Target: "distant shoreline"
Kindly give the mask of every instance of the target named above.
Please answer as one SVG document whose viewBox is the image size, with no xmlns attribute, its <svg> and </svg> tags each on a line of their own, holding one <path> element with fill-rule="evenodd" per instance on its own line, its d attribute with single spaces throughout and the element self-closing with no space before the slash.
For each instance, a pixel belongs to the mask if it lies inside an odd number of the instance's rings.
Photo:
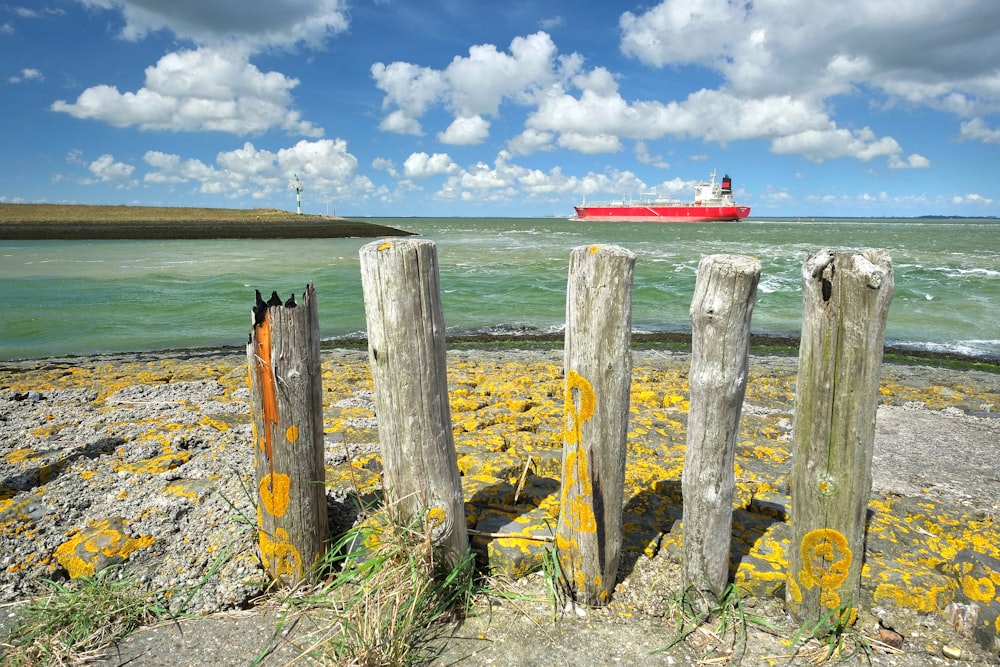
<svg viewBox="0 0 1000 667">
<path fill-rule="evenodd" d="M 44 204 L 0 204 L 0 240 L 135 240 L 313 238 L 374 238 L 386 236 L 409 236 L 411 232 L 373 223 L 328 216 L 302 215 L 274 209 L 228 209 L 169 207 L 66 205 Z"/>
</svg>

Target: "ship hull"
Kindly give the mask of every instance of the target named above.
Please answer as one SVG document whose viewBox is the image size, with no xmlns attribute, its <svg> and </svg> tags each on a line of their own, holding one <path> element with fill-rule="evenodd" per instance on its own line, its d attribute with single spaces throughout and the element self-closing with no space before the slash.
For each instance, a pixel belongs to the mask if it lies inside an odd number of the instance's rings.
<svg viewBox="0 0 1000 667">
<path fill-rule="evenodd" d="M 633 222 L 722 222 L 743 220 L 749 216 L 750 208 L 745 206 L 727 205 L 722 206 L 698 205 L 656 206 L 625 205 L 621 206 L 574 206 L 577 213 L 576 221 Z"/>
</svg>

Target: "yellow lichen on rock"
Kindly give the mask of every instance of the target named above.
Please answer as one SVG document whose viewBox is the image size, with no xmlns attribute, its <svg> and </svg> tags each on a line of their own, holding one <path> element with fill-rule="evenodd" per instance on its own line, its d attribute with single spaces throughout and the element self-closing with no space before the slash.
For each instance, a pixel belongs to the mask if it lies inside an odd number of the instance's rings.
<svg viewBox="0 0 1000 667">
<path fill-rule="evenodd" d="M 150 546 L 156 539 L 150 536 L 143 536 L 132 538 L 124 534 L 124 522 L 120 519 L 106 519 L 94 523 L 59 546 L 55 552 L 56 559 L 66 570 L 71 578 L 92 575 L 109 565 L 125 561 L 135 550 Z"/>
</svg>

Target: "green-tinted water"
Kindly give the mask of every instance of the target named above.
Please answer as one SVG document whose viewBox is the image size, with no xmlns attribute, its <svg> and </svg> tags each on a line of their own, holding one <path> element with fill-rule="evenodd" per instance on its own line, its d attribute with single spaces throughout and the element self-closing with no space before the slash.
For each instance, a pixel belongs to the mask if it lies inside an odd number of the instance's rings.
<svg viewBox="0 0 1000 667">
<path fill-rule="evenodd" d="M 1000 220 L 960 220 L 752 221 L 720 224 L 580 223 L 563 219 L 450 219 L 406 218 L 377 221 L 419 233 L 437 242 L 445 318 L 450 332 L 524 331 L 530 333 L 560 330 L 564 319 L 568 257 L 573 247 L 595 243 L 616 243 L 637 253 L 632 323 L 637 331 L 674 331 L 690 329 L 688 314 L 698 261 L 709 253 L 739 253 L 758 257 L 763 271 L 753 318 L 754 332 L 796 335 L 801 319 L 800 269 L 805 257 L 823 247 L 844 251 L 877 246 L 889 250 L 894 262 L 895 292 L 886 335 L 890 342 L 983 356 L 1000 356 L 1000 261 L 997 256 Z M 0 359 L 101 352 L 240 345 L 246 342 L 255 290 L 301 293 L 308 282 L 316 285 L 323 337 L 359 336 L 365 328 L 357 250 L 372 239 L 219 241 L 4 242 L 0 247 Z"/>
</svg>

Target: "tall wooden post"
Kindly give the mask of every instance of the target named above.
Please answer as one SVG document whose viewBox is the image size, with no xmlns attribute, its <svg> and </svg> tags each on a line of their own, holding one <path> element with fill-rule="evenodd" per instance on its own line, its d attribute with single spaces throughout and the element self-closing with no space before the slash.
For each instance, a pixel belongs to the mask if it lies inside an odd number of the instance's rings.
<svg viewBox="0 0 1000 667">
<path fill-rule="evenodd" d="M 702 259 L 699 265 L 694 295 L 690 311 L 693 327 L 690 378 L 690 400 L 684 470 L 682 474 L 683 514 L 682 571 L 685 592 L 698 593 L 692 602 L 701 607 L 720 598 L 728 582 L 735 476 L 734 466 L 735 448 L 747 378 L 751 318 L 761 269 L 758 259 L 736 255 L 712 255 Z"/>
<path fill-rule="evenodd" d="M 567 586 L 576 602 L 597 606 L 607 604 L 616 582 L 622 539 L 622 520 L 627 434 L 632 364 L 631 345 L 631 301 L 635 254 L 618 246 L 575 247 L 570 256 L 565 342 L 565 423 L 560 514 L 556 534 L 557 556 Z"/>
<path fill-rule="evenodd" d="M 785 598 L 790 610 L 799 621 L 819 620 L 835 609 L 845 621 L 852 622 L 858 609 L 867 509 L 872 480 L 873 447 L 885 324 L 894 288 L 891 259 L 884 250 L 868 250 L 855 254 L 821 251 L 806 260 L 802 270 L 803 320 L 793 430 L 793 461 L 791 481 L 793 535 Z"/>
<path fill-rule="evenodd" d="M 406 238 L 386 240 L 365 245 L 359 250 L 369 346 L 369 361 L 372 371 L 386 494 L 389 501 L 396 504 L 406 519 L 425 515 L 435 540 L 447 548 L 455 563 L 469 548 L 460 475 L 454 445 L 447 384 L 445 330 L 440 294 L 436 246 L 431 240 Z"/>
<path fill-rule="evenodd" d="M 265 303 L 258 290 L 253 326 L 247 347 L 249 368 L 258 509 L 259 546 L 264 566 L 276 581 L 293 583 L 301 579 L 324 552 L 327 535 L 327 514 L 323 457 L 322 388 L 318 316 L 313 285 L 308 285 L 298 305 L 293 297 L 283 303 L 276 293 Z"/>
</svg>

